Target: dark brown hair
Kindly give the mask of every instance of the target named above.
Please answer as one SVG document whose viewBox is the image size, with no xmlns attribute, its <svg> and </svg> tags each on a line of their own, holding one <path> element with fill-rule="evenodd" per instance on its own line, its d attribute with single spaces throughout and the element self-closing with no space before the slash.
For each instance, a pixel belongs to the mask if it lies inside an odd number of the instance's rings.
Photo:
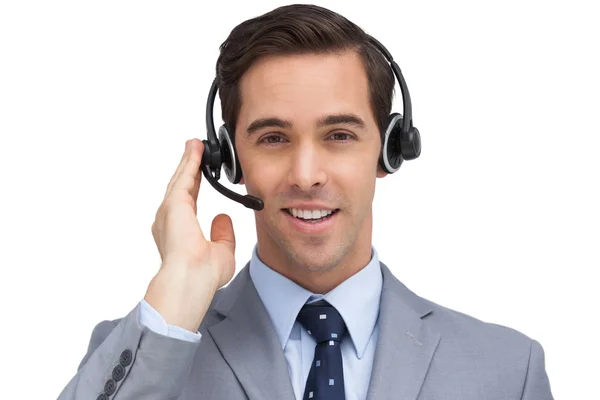
<svg viewBox="0 0 600 400">
<path fill-rule="evenodd" d="M 330 10 L 314 5 L 295 4 L 280 7 L 262 15 L 245 21 L 235 27 L 220 47 L 220 53 L 216 66 L 216 73 L 222 112 L 222 119 L 230 130 L 235 129 L 241 102 L 239 83 L 241 77 L 258 58 L 269 55 L 290 55 L 311 53 L 324 54 L 350 50 L 356 51 L 363 62 L 368 81 L 371 108 L 380 132 L 386 128 L 392 104 L 395 80 L 389 64 L 383 55 L 370 43 L 368 35 L 359 27 L 344 17 Z"/>
</svg>

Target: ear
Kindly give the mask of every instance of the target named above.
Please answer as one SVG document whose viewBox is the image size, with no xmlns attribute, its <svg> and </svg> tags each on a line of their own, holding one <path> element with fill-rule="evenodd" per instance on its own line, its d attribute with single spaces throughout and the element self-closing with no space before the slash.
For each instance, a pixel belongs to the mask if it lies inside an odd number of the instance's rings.
<svg viewBox="0 0 600 400">
<path fill-rule="evenodd" d="M 378 165 L 377 170 L 377 178 L 382 178 L 388 175 L 388 173 L 383 170 L 380 165 Z"/>
</svg>

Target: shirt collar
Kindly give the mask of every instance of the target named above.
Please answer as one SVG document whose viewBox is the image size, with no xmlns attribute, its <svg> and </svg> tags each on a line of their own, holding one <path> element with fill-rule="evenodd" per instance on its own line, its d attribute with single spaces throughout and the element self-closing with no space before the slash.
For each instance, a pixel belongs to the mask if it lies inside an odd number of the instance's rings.
<svg viewBox="0 0 600 400">
<path fill-rule="evenodd" d="M 378 318 L 380 299 L 382 287 L 382 274 L 377 251 L 372 245 L 372 256 L 370 262 L 361 270 L 324 295 L 312 293 L 264 264 L 258 256 L 256 244 L 253 250 L 249 268 L 249 272 L 254 285 L 271 319 L 283 349 L 286 345 L 297 316 L 302 307 L 305 303 L 323 299 L 327 301 L 336 308 L 344 320 L 356 351 L 358 358 L 362 358 Z"/>
</svg>

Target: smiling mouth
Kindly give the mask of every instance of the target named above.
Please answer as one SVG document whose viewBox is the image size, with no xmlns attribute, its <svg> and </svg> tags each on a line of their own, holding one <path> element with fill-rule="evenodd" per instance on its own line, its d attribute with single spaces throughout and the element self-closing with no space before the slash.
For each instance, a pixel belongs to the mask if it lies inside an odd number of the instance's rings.
<svg viewBox="0 0 600 400">
<path fill-rule="evenodd" d="M 340 210 L 336 209 L 332 211 L 333 212 L 323 217 L 315 219 L 306 219 L 299 217 L 294 217 L 292 213 L 291 213 L 289 209 L 283 209 L 281 210 L 285 212 L 292 217 L 297 219 L 303 222 L 315 224 L 326 220 L 330 218 L 334 215 Z"/>
</svg>

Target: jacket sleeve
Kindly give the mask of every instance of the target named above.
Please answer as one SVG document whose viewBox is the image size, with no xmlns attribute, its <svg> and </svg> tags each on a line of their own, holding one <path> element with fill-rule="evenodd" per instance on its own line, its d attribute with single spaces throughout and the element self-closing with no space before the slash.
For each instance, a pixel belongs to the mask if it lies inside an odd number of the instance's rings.
<svg viewBox="0 0 600 400">
<path fill-rule="evenodd" d="M 131 400 L 136 399 L 160 400 L 175 399 L 179 397 L 191 369 L 195 354 L 200 344 L 200 340 L 192 341 L 161 334 L 140 323 L 141 301 L 127 316 L 117 322 L 103 321 L 94 327 L 86 354 L 81 361 L 75 374 L 59 395 L 58 400 L 86 400 L 90 399 L 107 400 Z"/>
<path fill-rule="evenodd" d="M 522 395 L 521 400 L 553 400 L 553 396 L 551 392 L 551 388 L 548 376 L 545 367 L 545 354 L 543 348 L 539 342 L 535 340 L 532 340 L 530 350 L 529 362 Z"/>
</svg>

